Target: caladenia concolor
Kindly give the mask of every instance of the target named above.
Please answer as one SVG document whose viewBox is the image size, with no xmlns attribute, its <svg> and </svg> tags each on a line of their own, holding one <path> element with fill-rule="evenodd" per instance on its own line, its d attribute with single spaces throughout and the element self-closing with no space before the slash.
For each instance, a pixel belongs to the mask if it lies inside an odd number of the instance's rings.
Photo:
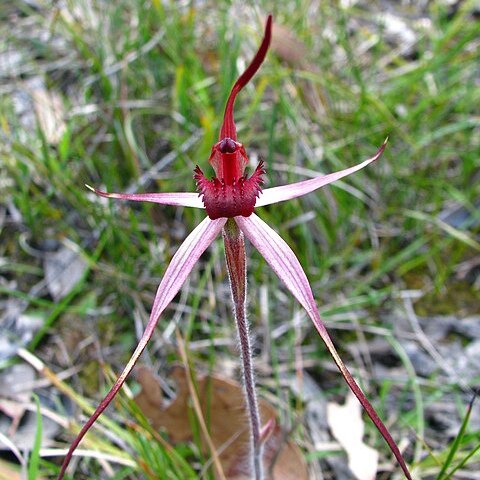
<svg viewBox="0 0 480 480">
<path fill-rule="evenodd" d="M 272 26 L 272 15 L 266 21 L 264 38 L 253 60 L 234 85 L 228 98 L 218 142 L 213 147 L 209 161 L 216 175 L 212 180 L 207 179 L 201 169 L 197 166 L 194 173 L 198 193 L 192 192 L 133 194 L 109 193 L 88 187 L 102 197 L 205 209 L 207 216 L 184 241 L 173 257 L 158 288 L 147 326 L 131 358 L 111 389 L 81 430 L 71 445 L 62 465 L 58 480 L 62 479 L 74 452 L 84 436 L 121 388 L 150 339 L 162 313 L 177 294 L 202 254 L 221 232 L 224 240 L 226 261 L 241 352 L 245 394 L 251 433 L 251 477 L 260 480 L 264 477 L 262 457 L 262 446 L 268 436 L 272 424 L 271 419 L 260 419 L 255 384 L 248 322 L 246 316 L 246 267 L 245 236 L 253 244 L 285 285 L 306 311 L 345 380 L 387 443 L 402 469 L 406 478 L 411 480 L 411 476 L 400 451 L 387 429 L 341 359 L 320 316 L 309 282 L 294 252 L 280 236 L 253 212 L 256 208 L 284 201 L 305 195 L 363 168 L 380 157 L 386 146 L 386 140 L 372 157 L 355 166 L 333 173 L 294 183 L 262 190 L 261 186 L 266 173 L 261 161 L 249 177 L 245 172 L 248 162 L 246 150 L 238 140 L 233 115 L 234 105 L 237 95 L 255 74 L 264 60 L 270 45 Z"/>
</svg>

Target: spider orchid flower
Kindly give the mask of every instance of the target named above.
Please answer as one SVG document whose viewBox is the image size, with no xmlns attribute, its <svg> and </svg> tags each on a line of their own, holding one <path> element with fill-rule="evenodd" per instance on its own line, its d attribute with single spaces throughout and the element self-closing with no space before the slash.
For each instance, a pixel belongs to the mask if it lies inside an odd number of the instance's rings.
<svg viewBox="0 0 480 480">
<path fill-rule="evenodd" d="M 110 403 L 125 382 L 152 335 L 161 315 L 179 291 L 202 254 L 221 232 L 224 240 L 226 261 L 242 358 L 245 395 L 249 416 L 251 435 L 251 477 L 257 480 L 263 479 L 262 445 L 268 436 L 272 425 L 271 419 L 260 420 L 253 372 L 252 355 L 245 308 L 246 300 L 246 273 L 245 236 L 253 244 L 292 294 L 306 311 L 349 387 L 353 392 L 387 443 L 400 465 L 406 478 L 411 480 L 411 476 L 400 451 L 387 429 L 341 359 L 320 316 L 308 279 L 293 251 L 280 236 L 253 212 L 256 208 L 303 196 L 365 167 L 380 158 L 386 146 L 386 141 L 372 157 L 355 166 L 330 174 L 295 183 L 261 190 L 265 171 L 261 161 L 250 177 L 244 172 L 249 161 L 244 146 L 238 141 L 233 115 L 234 106 L 237 95 L 255 74 L 263 62 L 270 44 L 272 28 L 272 15 L 267 18 L 263 40 L 253 60 L 234 85 L 227 101 L 218 143 L 213 146 L 209 161 L 217 176 L 210 180 L 205 177 L 201 169 L 197 166 L 194 173 L 198 192 L 127 194 L 105 192 L 86 186 L 102 197 L 205 209 L 207 216 L 190 234 L 178 249 L 166 270 L 157 291 L 147 326 L 131 358 L 111 389 L 75 438 L 64 460 L 58 479 L 62 479 L 73 454 L 83 437 Z"/>
</svg>

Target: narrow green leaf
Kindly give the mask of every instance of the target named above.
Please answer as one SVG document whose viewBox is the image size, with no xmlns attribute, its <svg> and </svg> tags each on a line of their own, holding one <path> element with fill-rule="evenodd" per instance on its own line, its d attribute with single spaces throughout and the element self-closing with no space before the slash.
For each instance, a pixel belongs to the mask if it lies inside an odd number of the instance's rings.
<svg viewBox="0 0 480 480">
<path fill-rule="evenodd" d="M 40 457 L 40 452 L 42 437 L 42 418 L 39 399 L 37 395 L 33 394 L 36 406 L 36 430 L 34 442 L 30 456 L 28 464 L 28 480 L 36 480 L 38 476 L 39 465 Z"/>
</svg>

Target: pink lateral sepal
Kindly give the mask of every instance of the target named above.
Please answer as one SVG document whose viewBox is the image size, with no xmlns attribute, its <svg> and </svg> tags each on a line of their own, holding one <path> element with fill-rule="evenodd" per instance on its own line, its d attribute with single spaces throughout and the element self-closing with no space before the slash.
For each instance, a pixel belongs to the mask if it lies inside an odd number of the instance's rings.
<svg viewBox="0 0 480 480">
<path fill-rule="evenodd" d="M 361 163 L 349 168 L 333 173 L 294 183 L 265 189 L 261 199 L 257 202 L 256 207 L 264 206 L 303 196 L 353 173 L 361 169 L 380 158 L 386 148 L 388 137 L 374 155 Z"/>
<path fill-rule="evenodd" d="M 63 479 L 74 452 L 85 435 L 95 423 L 98 418 L 113 400 L 131 372 L 150 339 L 161 315 L 174 298 L 181 288 L 202 254 L 215 239 L 226 223 L 225 219 L 215 221 L 205 218 L 190 234 L 180 246 L 168 266 L 157 290 L 148 322 L 135 350 L 123 371 L 117 379 L 115 383 L 95 411 L 84 425 L 71 445 L 65 457 L 57 480 Z"/>
<path fill-rule="evenodd" d="M 176 192 L 154 193 L 142 193 L 138 194 L 122 193 L 110 193 L 97 189 L 85 184 L 88 189 L 100 196 L 108 198 L 144 202 L 149 202 L 168 205 L 201 208 L 205 208 L 198 196 L 193 192 Z"/>
<path fill-rule="evenodd" d="M 213 220 L 220 218 L 232 218 L 238 216 L 248 217 L 252 214 L 258 197 L 262 191 L 261 188 L 265 171 L 263 167 L 263 161 L 260 161 L 253 174 L 248 178 L 242 176 L 228 183 L 215 177 L 211 180 L 207 179 L 200 168 L 196 166 L 194 178 L 197 183 L 197 189 L 202 197 L 208 217 Z"/>
<path fill-rule="evenodd" d="M 302 267 L 295 254 L 285 241 L 276 232 L 257 216 L 253 214 L 248 218 L 237 217 L 235 220 L 239 228 L 257 249 L 280 279 L 304 308 L 311 319 L 316 329 L 346 382 L 349 387 L 355 395 L 378 430 L 385 440 L 401 467 L 407 480 L 413 480 L 400 450 L 375 410 L 345 365 L 337 351 L 321 317 L 316 304 L 310 284 Z"/>
</svg>

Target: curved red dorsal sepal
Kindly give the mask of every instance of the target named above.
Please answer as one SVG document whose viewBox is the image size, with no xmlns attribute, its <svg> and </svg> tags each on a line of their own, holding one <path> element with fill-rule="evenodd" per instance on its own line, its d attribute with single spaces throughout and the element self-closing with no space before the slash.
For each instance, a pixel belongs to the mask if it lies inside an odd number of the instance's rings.
<svg viewBox="0 0 480 480">
<path fill-rule="evenodd" d="M 209 180 L 205 177 L 201 169 L 197 165 L 194 177 L 197 183 L 197 188 L 205 206 L 207 215 L 213 220 L 220 218 L 232 218 L 238 216 L 249 217 L 253 212 L 257 197 L 260 195 L 265 171 L 263 167 L 263 161 L 260 161 L 253 174 L 248 178 L 242 176 L 228 184 L 223 180 L 216 178 Z"/>
<path fill-rule="evenodd" d="M 233 117 L 233 110 L 236 97 L 243 87 L 248 83 L 258 70 L 264 60 L 270 44 L 272 29 L 272 15 L 269 15 L 266 22 L 264 37 L 260 46 L 255 56 L 247 68 L 234 84 L 227 101 L 219 142 L 214 145 L 209 161 L 215 171 L 216 177 L 211 180 L 207 179 L 200 168 L 196 167 L 194 177 L 197 183 L 197 188 L 205 206 L 207 214 L 211 219 L 230 218 L 237 216 L 250 216 L 253 212 L 257 198 L 261 192 L 262 176 L 265 172 L 263 168 L 263 162 L 260 162 L 252 176 L 248 178 L 243 174 L 248 163 L 248 157 L 242 144 L 237 141 L 236 129 Z"/>
<path fill-rule="evenodd" d="M 237 94 L 239 93 L 244 86 L 248 83 L 258 70 L 264 60 L 270 44 L 272 28 L 272 15 L 270 14 L 267 19 L 265 29 L 263 40 L 254 58 L 242 75 L 238 78 L 231 91 L 227 101 L 224 115 L 224 119 L 220 133 L 219 139 L 229 138 L 236 141 L 237 137 L 236 133 L 236 129 L 233 117 L 233 109 Z"/>
</svg>

